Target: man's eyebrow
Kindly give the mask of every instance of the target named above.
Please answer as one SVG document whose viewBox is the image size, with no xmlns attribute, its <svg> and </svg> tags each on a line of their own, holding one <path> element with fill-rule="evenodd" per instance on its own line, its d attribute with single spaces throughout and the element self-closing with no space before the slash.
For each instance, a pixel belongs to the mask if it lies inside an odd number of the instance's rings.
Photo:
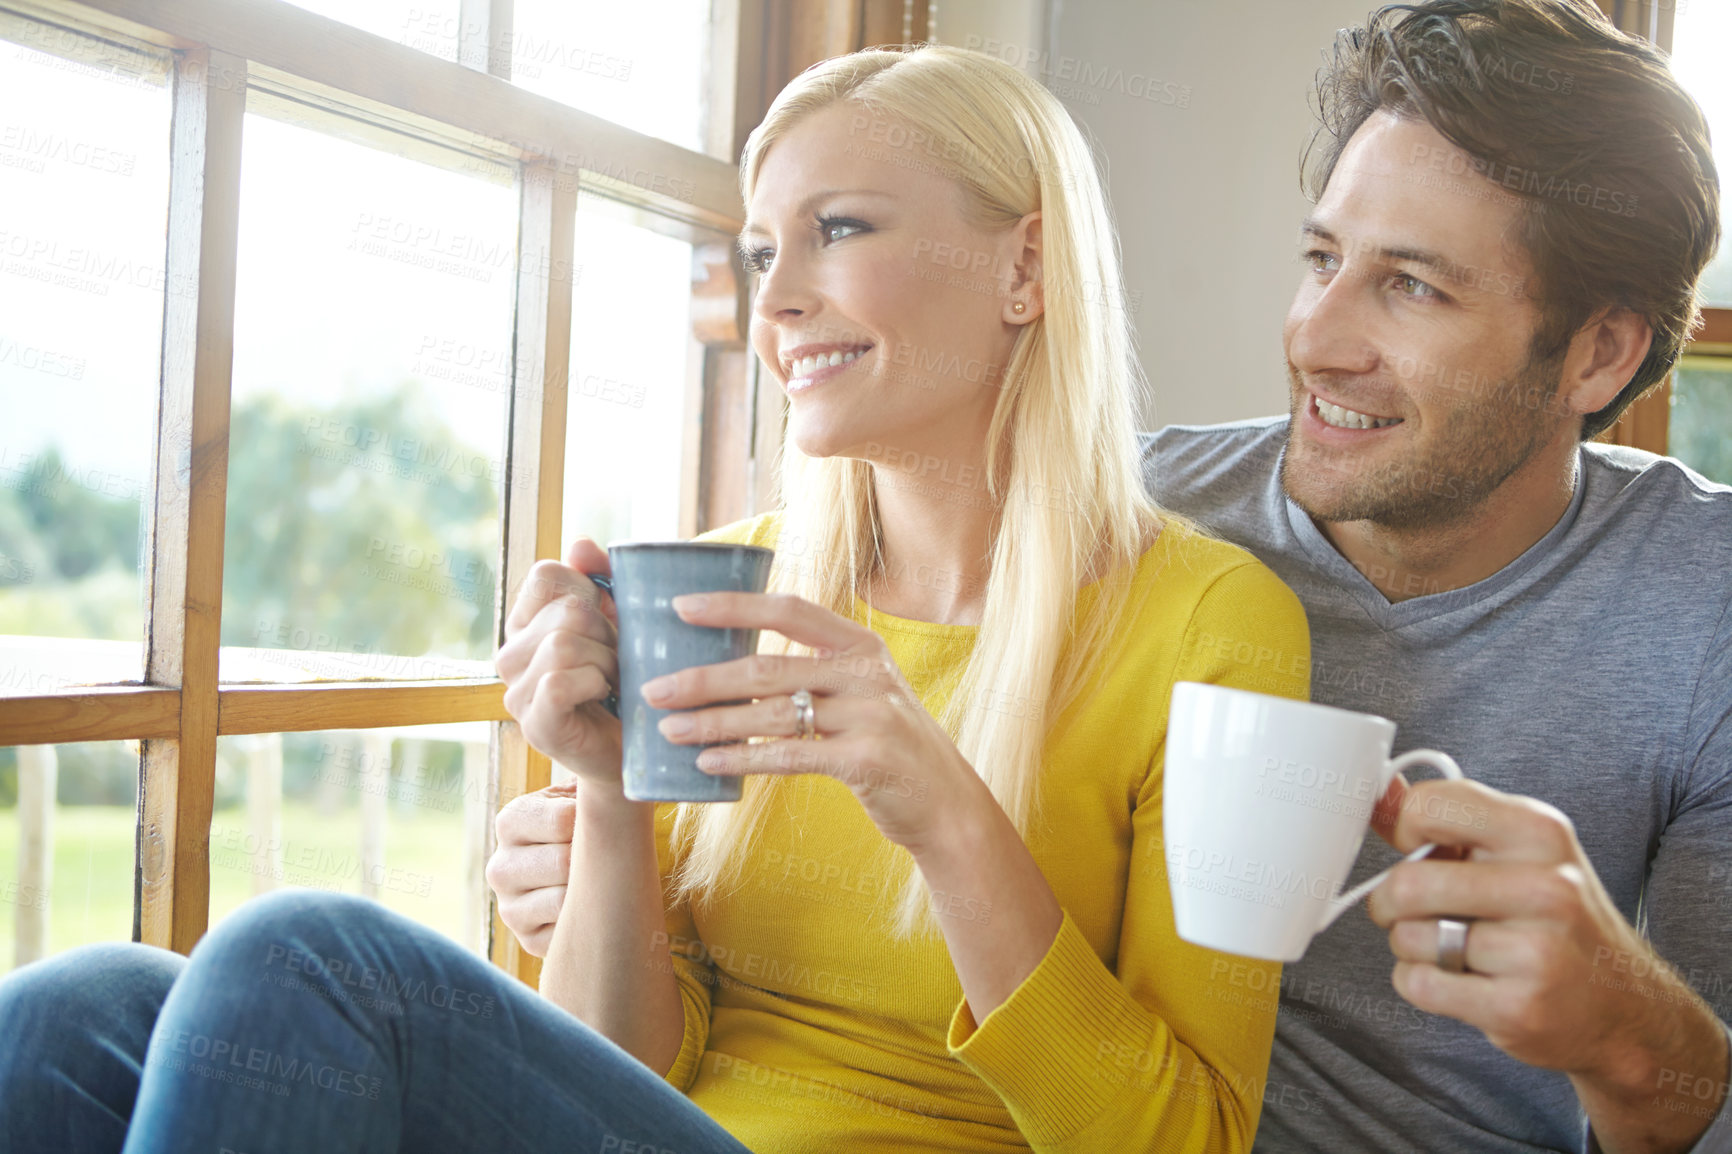
<svg viewBox="0 0 1732 1154">
<path fill-rule="evenodd" d="M 1379 247 L 1374 251 L 1379 260 L 1387 262 L 1402 262 L 1416 264 L 1436 271 L 1440 276 L 1455 282 L 1463 282 L 1466 274 L 1461 263 L 1435 251 L 1415 247 L 1398 245 Z M 1301 235 L 1313 236 L 1329 244 L 1339 244 L 1338 238 L 1316 219 L 1309 218 L 1302 224 Z"/>
<path fill-rule="evenodd" d="M 894 199 L 897 194 L 888 191 L 868 189 L 825 189 L 811 194 L 796 207 L 796 215 L 804 216 L 813 211 L 815 206 L 831 198 L 846 195 L 874 197 Z M 761 225 L 748 218 L 739 232 L 738 241 L 743 244 L 748 235 L 765 231 Z"/>
</svg>

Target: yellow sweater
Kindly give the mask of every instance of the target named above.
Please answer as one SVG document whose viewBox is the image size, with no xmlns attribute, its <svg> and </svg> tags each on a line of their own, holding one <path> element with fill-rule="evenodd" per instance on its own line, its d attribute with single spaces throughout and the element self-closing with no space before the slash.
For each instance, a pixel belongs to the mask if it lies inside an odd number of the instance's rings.
<svg viewBox="0 0 1732 1154">
<path fill-rule="evenodd" d="M 846 786 L 820 775 L 781 779 L 782 804 L 773 806 L 739 889 L 706 907 L 671 909 L 667 923 L 685 1010 L 684 1045 L 665 1077 L 756 1154 L 1029 1150 L 1089 1154 L 1246 1151 L 1256 1130 L 1275 1019 L 1279 968 L 1191 946 L 1175 934 L 1162 846 L 1161 767 L 1171 685 L 1192 679 L 1305 698 L 1309 640 L 1303 608 L 1286 586 L 1248 554 L 1223 542 L 1167 530 L 1139 562 L 1132 599 L 1151 591 L 1128 623 L 1125 657 L 1096 678 L 1048 735 L 1042 822 L 1027 841 L 1066 914 L 1050 952 L 1011 997 L 975 1025 L 940 935 L 897 941 L 878 915 L 893 902 L 896 882 L 881 875 L 880 836 Z M 930 712 L 973 646 L 975 627 L 917 622 L 874 611 L 870 620 Z M 768 514 L 698 538 L 774 546 L 778 515 Z M 1276 669 L 1232 662 L 1224 638 L 1299 657 Z M 663 874 L 670 869 L 671 805 L 658 808 Z M 1079 614 L 1093 602 L 1093 586 L 1079 593 Z"/>
</svg>

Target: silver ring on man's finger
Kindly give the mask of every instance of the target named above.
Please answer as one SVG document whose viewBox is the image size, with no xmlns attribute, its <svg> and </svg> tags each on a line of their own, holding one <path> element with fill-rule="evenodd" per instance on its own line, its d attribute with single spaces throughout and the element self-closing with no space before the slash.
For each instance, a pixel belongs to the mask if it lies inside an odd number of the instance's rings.
<svg viewBox="0 0 1732 1154">
<path fill-rule="evenodd" d="M 796 720 L 797 736 L 803 740 L 811 739 L 816 735 L 815 704 L 812 695 L 808 689 L 802 688 L 792 694 L 791 699 L 796 711 Z"/>
<path fill-rule="evenodd" d="M 1444 971 L 1457 974 L 1467 972 L 1465 956 L 1469 924 L 1462 920 L 1442 918 L 1438 922 L 1438 940 L 1436 965 Z"/>
</svg>

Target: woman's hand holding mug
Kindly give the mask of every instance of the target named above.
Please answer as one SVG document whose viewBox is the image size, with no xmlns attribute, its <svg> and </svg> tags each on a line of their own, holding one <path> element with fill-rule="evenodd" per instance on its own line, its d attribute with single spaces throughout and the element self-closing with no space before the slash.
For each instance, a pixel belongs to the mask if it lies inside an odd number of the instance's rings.
<svg viewBox="0 0 1732 1154">
<path fill-rule="evenodd" d="M 656 707 L 674 712 L 659 724 L 668 740 L 682 744 L 719 744 L 698 756 L 698 767 L 712 774 L 823 774 L 848 785 L 882 835 L 920 856 L 921 849 L 947 839 L 956 823 L 979 808 L 997 811 L 997 801 L 911 687 L 878 634 L 819 605 L 790 594 L 712 593 L 701 599 L 680 597 L 673 604 L 683 621 L 715 627 L 771 630 L 813 650 L 807 655 L 752 655 L 737 661 L 691 668 L 644 686 Z M 801 738 L 793 695 L 802 688 L 812 694 L 814 740 Z"/>
<path fill-rule="evenodd" d="M 593 541 L 581 537 L 570 547 L 565 564 L 543 560 L 534 565 L 505 624 L 506 640 L 495 655 L 495 666 L 506 687 L 504 702 L 529 744 L 578 776 L 579 781 L 618 794 L 621 788 L 620 723 L 605 704 L 618 680 L 617 631 L 611 602 L 585 574 L 609 574 L 608 555 Z M 564 782 L 511 800 L 495 818 L 497 848 L 486 865 L 485 878 L 497 896 L 501 920 L 532 956 L 545 956 L 567 891 L 578 782 Z"/>
<path fill-rule="evenodd" d="M 619 791 L 621 776 L 620 722 L 605 705 L 618 683 L 617 628 L 612 602 L 585 574 L 610 574 L 609 557 L 595 542 L 581 537 L 572 544 L 565 564 L 544 560 L 533 565 L 505 625 L 506 640 L 495 656 L 496 669 L 506 685 L 504 707 L 517 720 L 528 743 L 576 775 L 583 782 Z"/>
</svg>

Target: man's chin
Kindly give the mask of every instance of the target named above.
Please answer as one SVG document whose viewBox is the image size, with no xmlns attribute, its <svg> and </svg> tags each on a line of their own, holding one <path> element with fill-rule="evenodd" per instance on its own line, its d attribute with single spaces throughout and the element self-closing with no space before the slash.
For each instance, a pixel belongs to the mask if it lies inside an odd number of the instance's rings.
<svg viewBox="0 0 1732 1154">
<path fill-rule="evenodd" d="M 1351 491 L 1361 468 L 1355 463 L 1349 465 L 1350 455 L 1326 450 L 1307 439 L 1301 430 L 1294 428 L 1290 431 L 1280 470 L 1280 482 L 1287 497 L 1312 518 L 1331 521 L 1341 519 L 1333 514 L 1346 503 L 1351 503 Z"/>
<path fill-rule="evenodd" d="M 1398 489 L 1391 485 L 1368 482 L 1357 475 L 1351 477 L 1331 476 L 1324 471 L 1307 472 L 1303 465 L 1290 470 L 1287 458 L 1282 461 L 1281 482 L 1284 494 L 1313 521 L 1320 524 L 1372 523 L 1385 530 L 1402 531 L 1431 530 L 1457 523 L 1471 516 L 1478 503 L 1438 494 Z"/>
<path fill-rule="evenodd" d="M 1354 518 L 1345 517 L 1341 514 L 1349 511 L 1344 500 L 1345 495 L 1337 491 L 1327 491 L 1302 484 L 1295 484 L 1288 471 L 1283 469 L 1282 486 L 1285 496 L 1314 521 L 1327 522 L 1338 522 Z"/>
<path fill-rule="evenodd" d="M 1329 523 L 1360 521 L 1404 521 L 1403 512 L 1376 483 L 1366 481 L 1367 464 L 1356 454 L 1323 450 L 1300 441 L 1302 434 L 1291 434 L 1281 465 L 1280 480 L 1284 495 L 1315 521 Z"/>
</svg>

